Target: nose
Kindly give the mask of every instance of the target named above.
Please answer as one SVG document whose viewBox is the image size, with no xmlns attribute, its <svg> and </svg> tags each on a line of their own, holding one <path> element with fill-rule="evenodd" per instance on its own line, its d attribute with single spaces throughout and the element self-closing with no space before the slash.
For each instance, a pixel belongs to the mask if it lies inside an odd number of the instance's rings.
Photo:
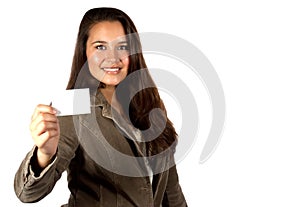
<svg viewBox="0 0 300 207">
<path fill-rule="evenodd" d="M 115 63 L 120 61 L 120 59 L 119 59 L 117 51 L 110 49 L 106 51 L 105 60 L 108 62 Z"/>
</svg>

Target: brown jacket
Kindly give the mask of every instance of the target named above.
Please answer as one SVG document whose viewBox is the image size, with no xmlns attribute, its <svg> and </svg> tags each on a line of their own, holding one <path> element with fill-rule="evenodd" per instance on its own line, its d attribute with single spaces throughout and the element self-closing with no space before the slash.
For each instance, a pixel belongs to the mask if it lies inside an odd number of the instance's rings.
<svg viewBox="0 0 300 207">
<path fill-rule="evenodd" d="M 172 164 L 173 154 L 167 153 L 157 159 L 147 161 L 143 156 L 143 146 L 128 138 L 135 135 L 130 129 L 123 127 L 113 119 L 110 105 L 107 103 L 102 94 L 98 94 L 93 100 L 91 114 L 72 116 L 59 117 L 61 134 L 57 154 L 53 162 L 39 173 L 35 173 L 32 166 L 35 156 L 36 146 L 27 154 L 15 176 L 15 181 L 14 186 L 17 197 L 23 202 L 36 202 L 40 200 L 50 193 L 56 182 L 66 169 L 68 173 L 68 186 L 71 193 L 67 207 L 74 207 L 161 207 L 183 207 L 187 206 L 183 193 L 179 184 L 176 165 Z M 152 163 L 151 166 L 154 170 L 154 176 L 148 176 L 148 161 Z"/>
</svg>

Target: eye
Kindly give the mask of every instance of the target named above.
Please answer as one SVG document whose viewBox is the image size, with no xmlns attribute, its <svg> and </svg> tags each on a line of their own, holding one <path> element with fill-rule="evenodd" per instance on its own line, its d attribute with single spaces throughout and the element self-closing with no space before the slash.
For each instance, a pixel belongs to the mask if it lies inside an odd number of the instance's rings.
<svg viewBox="0 0 300 207">
<path fill-rule="evenodd" d="M 128 50 L 128 46 L 126 45 L 121 45 L 117 47 L 117 50 Z"/>
<path fill-rule="evenodd" d="M 106 46 L 102 45 L 97 45 L 95 48 L 98 50 L 106 50 L 107 49 Z"/>
</svg>

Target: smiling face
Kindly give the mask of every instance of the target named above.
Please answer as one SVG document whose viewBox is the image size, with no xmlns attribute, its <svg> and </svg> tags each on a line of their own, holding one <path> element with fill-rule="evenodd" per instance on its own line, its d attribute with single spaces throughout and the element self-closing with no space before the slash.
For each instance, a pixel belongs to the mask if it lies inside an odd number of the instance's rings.
<svg viewBox="0 0 300 207">
<path fill-rule="evenodd" d="M 108 87 L 118 85 L 127 75 L 128 71 L 129 59 L 128 44 L 126 40 L 125 33 L 122 24 L 118 21 L 104 21 L 96 24 L 91 28 L 89 32 L 89 36 L 86 45 L 86 56 L 87 56 L 90 73 L 98 80 L 103 83 Z"/>
</svg>

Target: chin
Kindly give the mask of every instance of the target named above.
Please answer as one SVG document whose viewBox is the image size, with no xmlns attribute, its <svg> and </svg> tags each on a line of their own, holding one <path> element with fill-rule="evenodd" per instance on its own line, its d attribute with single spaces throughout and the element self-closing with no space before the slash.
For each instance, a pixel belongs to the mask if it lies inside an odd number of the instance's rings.
<svg viewBox="0 0 300 207">
<path fill-rule="evenodd" d="M 108 81 L 110 82 L 103 82 L 105 85 L 109 87 L 114 87 L 112 86 L 116 87 L 120 82 L 119 81 L 115 82 Z"/>
</svg>

